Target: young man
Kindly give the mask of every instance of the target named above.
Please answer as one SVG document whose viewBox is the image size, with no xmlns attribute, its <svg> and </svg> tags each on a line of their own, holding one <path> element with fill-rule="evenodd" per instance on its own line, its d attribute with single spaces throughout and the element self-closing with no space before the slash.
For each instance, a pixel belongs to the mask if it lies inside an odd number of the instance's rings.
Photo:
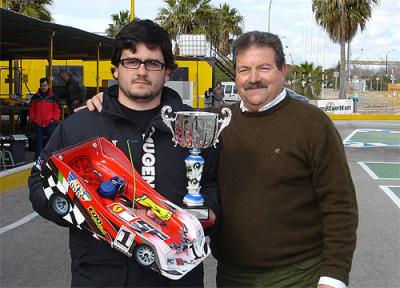
<svg viewBox="0 0 400 288">
<path fill-rule="evenodd" d="M 212 253 L 218 259 L 217 286 L 222 287 L 318 287 L 345 287 L 349 280 L 352 258 L 356 243 L 356 231 L 358 220 L 356 197 L 341 138 L 329 117 L 317 107 L 291 98 L 283 87 L 285 81 L 286 65 L 281 41 L 275 34 L 254 31 L 243 34 L 233 43 L 233 53 L 236 85 L 241 101 L 232 106 L 232 120 L 229 126 L 222 131 L 218 175 L 222 212 L 219 228 L 212 236 Z"/>
<path fill-rule="evenodd" d="M 128 155 L 128 140 L 132 152 L 134 165 L 143 178 L 160 193 L 173 202 L 180 205 L 186 192 L 187 180 L 184 160 L 189 153 L 187 149 L 174 146 L 171 133 L 160 117 L 161 109 L 165 104 L 171 106 L 173 111 L 190 110 L 189 106 L 184 105 L 179 94 L 163 85 L 169 79 L 172 71 L 176 66 L 173 59 L 171 41 L 167 32 L 151 20 L 135 20 L 123 28 L 116 37 L 112 60 L 114 77 L 118 80 L 118 86 L 112 87 L 104 93 L 102 113 L 93 113 L 86 110 L 74 114 L 62 123 L 41 155 L 37 165 L 33 169 L 29 180 L 30 198 L 33 208 L 42 216 L 60 225 L 66 225 L 48 206 L 48 202 L 43 192 L 42 181 L 40 177 L 40 167 L 48 158 L 51 152 L 79 143 L 97 136 L 106 137 Z M 93 238 L 89 232 L 70 227 L 70 242 L 72 281 L 72 286 L 111 287 L 203 287 L 203 265 L 198 266 L 178 281 L 170 280 L 151 270 L 140 266 L 132 259 L 113 249 L 103 242 Z M 201 193 L 205 196 L 205 203 L 215 214 L 210 211 L 214 218 L 219 210 L 217 198 L 216 163 L 215 149 L 210 149 L 202 154 L 207 158 L 204 169 Z"/>
<path fill-rule="evenodd" d="M 46 78 L 41 78 L 39 82 L 40 82 L 40 87 L 35 95 L 31 99 L 29 111 L 29 117 L 30 121 L 34 124 L 35 128 L 35 159 L 37 159 L 45 144 L 45 139 L 49 139 L 52 134 L 56 128 L 57 124 L 60 119 L 60 110 L 58 102 L 56 96 L 50 89 Z"/>
</svg>

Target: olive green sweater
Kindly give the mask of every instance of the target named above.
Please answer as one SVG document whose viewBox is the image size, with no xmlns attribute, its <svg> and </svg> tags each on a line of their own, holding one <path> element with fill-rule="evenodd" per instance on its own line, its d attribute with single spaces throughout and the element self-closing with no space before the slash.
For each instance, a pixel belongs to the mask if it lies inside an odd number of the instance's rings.
<svg viewBox="0 0 400 288">
<path fill-rule="evenodd" d="M 317 255 L 323 255 L 322 276 L 332 277 L 347 283 L 356 242 L 356 231 L 358 220 L 356 197 L 341 138 L 329 117 L 316 106 L 286 97 L 283 101 L 266 111 L 257 113 L 241 112 L 238 103 L 232 106 L 232 120 L 229 126 L 223 130 L 219 169 L 220 194 L 223 214 L 219 227 L 212 239 L 213 254 L 220 261 L 246 268 L 262 269 L 293 264 Z"/>
</svg>

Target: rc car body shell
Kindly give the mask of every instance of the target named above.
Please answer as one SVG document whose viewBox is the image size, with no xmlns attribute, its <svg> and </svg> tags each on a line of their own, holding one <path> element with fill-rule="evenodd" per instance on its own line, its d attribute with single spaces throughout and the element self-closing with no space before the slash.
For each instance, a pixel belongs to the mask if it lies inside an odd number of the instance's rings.
<svg viewBox="0 0 400 288">
<path fill-rule="evenodd" d="M 97 138 L 76 146 L 56 153 L 51 157 L 42 170 L 42 174 L 45 194 L 59 215 L 66 221 L 80 229 L 85 229 L 92 233 L 95 238 L 109 243 L 111 247 L 125 254 L 130 257 L 134 255 L 139 264 L 150 267 L 168 278 L 177 280 L 183 276 L 199 264 L 211 253 L 205 238 L 202 226 L 196 217 L 169 201 L 157 192 L 139 175 L 123 152 L 105 138 Z M 103 197 L 98 193 L 98 189 L 101 184 L 116 176 L 126 181 L 122 190 L 113 198 Z"/>
</svg>

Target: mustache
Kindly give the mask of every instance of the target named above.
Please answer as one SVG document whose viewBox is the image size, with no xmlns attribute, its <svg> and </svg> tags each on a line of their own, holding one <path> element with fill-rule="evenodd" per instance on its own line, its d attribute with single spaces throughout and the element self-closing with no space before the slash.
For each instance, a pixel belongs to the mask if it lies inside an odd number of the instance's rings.
<svg viewBox="0 0 400 288">
<path fill-rule="evenodd" d="M 268 84 L 264 81 L 257 81 L 255 82 L 249 82 L 249 83 L 245 85 L 244 89 L 245 91 L 249 90 L 265 88 L 268 88 Z"/>
<path fill-rule="evenodd" d="M 146 78 L 148 77 L 138 77 L 136 78 L 131 80 L 131 82 L 132 84 L 136 82 L 137 81 L 143 81 L 147 83 L 145 84 L 151 84 L 151 82 Z"/>
</svg>

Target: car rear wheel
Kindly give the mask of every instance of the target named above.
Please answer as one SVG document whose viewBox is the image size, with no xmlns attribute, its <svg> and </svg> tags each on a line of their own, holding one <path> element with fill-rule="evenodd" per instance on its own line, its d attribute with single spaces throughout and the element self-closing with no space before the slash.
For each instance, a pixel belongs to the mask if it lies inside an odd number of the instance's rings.
<svg viewBox="0 0 400 288">
<path fill-rule="evenodd" d="M 66 197 L 62 194 L 53 194 L 51 198 L 50 199 L 51 206 L 56 213 L 60 216 L 62 217 L 66 215 L 69 211 L 70 205 Z"/>
<path fill-rule="evenodd" d="M 135 251 L 134 255 L 136 260 L 141 266 L 148 267 L 152 265 L 155 261 L 155 255 L 154 251 L 150 246 L 145 244 L 140 244 L 135 250 Z"/>
</svg>

